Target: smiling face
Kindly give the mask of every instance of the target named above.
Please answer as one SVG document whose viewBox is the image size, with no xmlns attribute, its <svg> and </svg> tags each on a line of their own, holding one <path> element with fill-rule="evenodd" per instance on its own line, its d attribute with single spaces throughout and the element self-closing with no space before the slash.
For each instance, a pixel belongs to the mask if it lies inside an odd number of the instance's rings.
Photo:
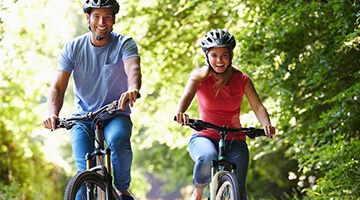
<svg viewBox="0 0 360 200">
<path fill-rule="evenodd" d="M 209 62 L 211 66 L 214 70 L 215 72 L 220 74 L 224 73 L 229 66 L 229 64 L 231 60 L 231 58 L 229 50 L 227 47 L 214 47 L 209 50 L 207 54 L 208 56 Z"/>
<path fill-rule="evenodd" d="M 113 26 L 115 22 L 115 16 L 111 10 L 109 9 L 97 9 L 93 8 L 90 15 L 86 14 L 87 21 L 89 25 L 92 32 L 92 40 L 93 44 L 98 42 L 95 41 L 97 37 L 100 38 L 104 38 L 103 40 L 99 40 L 99 42 L 102 41 L 101 43 L 107 42 L 108 38 L 109 35 L 112 30 Z"/>
</svg>

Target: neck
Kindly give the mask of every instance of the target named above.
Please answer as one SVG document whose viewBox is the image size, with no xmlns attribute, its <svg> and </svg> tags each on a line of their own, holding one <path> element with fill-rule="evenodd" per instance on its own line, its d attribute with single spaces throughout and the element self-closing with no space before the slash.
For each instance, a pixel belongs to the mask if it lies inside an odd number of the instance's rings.
<svg viewBox="0 0 360 200">
<path fill-rule="evenodd" d="M 217 80 L 219 80 L 222 76 L 222 74 L 217 73 L 214 71 L 212 71 L 212 76 Z"/>
<path fill-rule="evenodd" d="M 92 32 L 91 35 L 91 41 L 92 45 L 96 47 L 100 47 L 104 46 L 108 43 L 109 39 L 109 36 L 107 36 L 101 39 L 97 39 L 97 35 L 96 37 Z"/>
</svg>

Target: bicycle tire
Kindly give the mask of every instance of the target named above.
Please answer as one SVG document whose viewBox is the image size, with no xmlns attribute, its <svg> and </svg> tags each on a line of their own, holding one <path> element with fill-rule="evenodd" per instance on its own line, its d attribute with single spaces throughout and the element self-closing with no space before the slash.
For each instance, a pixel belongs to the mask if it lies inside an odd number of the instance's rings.
<svg viewBox="0 0 360 200">
<path fill-rule="evenodd" d="M 244 195 L 243 194 L 240 183 L 238 183 L 238 182 L 235 175 L 232 173 L 230 172 L 223 175 L 219 178 L 218 186 L 216 192 L 216 200 L 242 200 Z"/>
<path fill-rule="evenodd" d="M 64 199 L 65 200 L 75 200 L 77 194 L 81 187 L 87 185 L 85 184 L 90 184 L 94 189 L 97 185 L 103 192 L 105 190 L 105 186 L 106 184 L 103 176 L 96 172 L 90 171 L 86 171 L 78 173 L 68 182 L 65 192 Z M 113 187 L 112 191 L 113 199 L 116 200 L 120 200 L 120 199 L 117 193 Z M 87 200 L 86 194 L 83 195 L 79 197 L 82 199 Z M 96 194 L 93 195 L 96 196 Z"/>
</svg>

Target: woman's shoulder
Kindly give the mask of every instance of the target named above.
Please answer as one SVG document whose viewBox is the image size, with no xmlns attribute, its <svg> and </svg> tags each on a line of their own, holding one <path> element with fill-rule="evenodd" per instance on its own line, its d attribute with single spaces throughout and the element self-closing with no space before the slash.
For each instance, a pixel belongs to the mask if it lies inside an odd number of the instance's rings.
<svg viewBox="0 0 360 200">
<path fill-rule="evenodd" d="M 203 67 L 201 68 L 197 68 L 193 70 L 190 74 L 190 79 L 192 80 L 199 81 L 203 81 L 209 77 L 210 73 L 209 69 L 207 67 Z"/>
<path fill-rule="evenodd" d="M 231 77 L 233 83 L 239 87 L 242 88 L 245 86 L 249 79 L 250 79 L 248 75 L 244 73 L 241 70 L 235 69 L 233 71 L 232 79 Z"/>
<path fill-rule="evenodd" d="M 249 76 L 248 75 L 242 72 L 242 71 L 235 68 L 233 70 L 233 76 L 237 78 L 247 78 L 248 80 Z"/>
</svg>

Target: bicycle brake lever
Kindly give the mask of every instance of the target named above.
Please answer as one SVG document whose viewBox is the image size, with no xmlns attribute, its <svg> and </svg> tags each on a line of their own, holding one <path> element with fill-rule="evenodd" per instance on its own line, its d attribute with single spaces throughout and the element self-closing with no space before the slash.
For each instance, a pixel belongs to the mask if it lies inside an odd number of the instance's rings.
<svg viewBox="0 0 360 200">
<path fill-rule="evenodd" d="M 203 121 L 199 120 L 192 120 L 194 121 L 190 122 L 189 127 L 193 128 L 194 130 L 199 131 L 206 130 L 207 128 L 205 126 Z"/>
<path fill-rule="evenodd" d="M 117 110 L 118 105 L 118 101 L 116 100 L 114 101 L 105 109 L 107 113 L 111 115 L 115 113 Z"/>
<path fill-rule="evenodd" d="M 56 127 L 59 128 L 64 128 L 68 130 L 72 128 L 75 124 L 75 123 L 70 121 L 66 121 L 65 117 L 64 119 L 59 119 L 56 123 Z"/>
<path fill-rule="evenodd" d="M 253 139 L 260 136 L 265 136 L 264 130 L 262 129 L 256 129 L 252 127 L 248 128 L 251 130 L 247 133 L 246 134 L 249 138 Z"/>
</svg>

